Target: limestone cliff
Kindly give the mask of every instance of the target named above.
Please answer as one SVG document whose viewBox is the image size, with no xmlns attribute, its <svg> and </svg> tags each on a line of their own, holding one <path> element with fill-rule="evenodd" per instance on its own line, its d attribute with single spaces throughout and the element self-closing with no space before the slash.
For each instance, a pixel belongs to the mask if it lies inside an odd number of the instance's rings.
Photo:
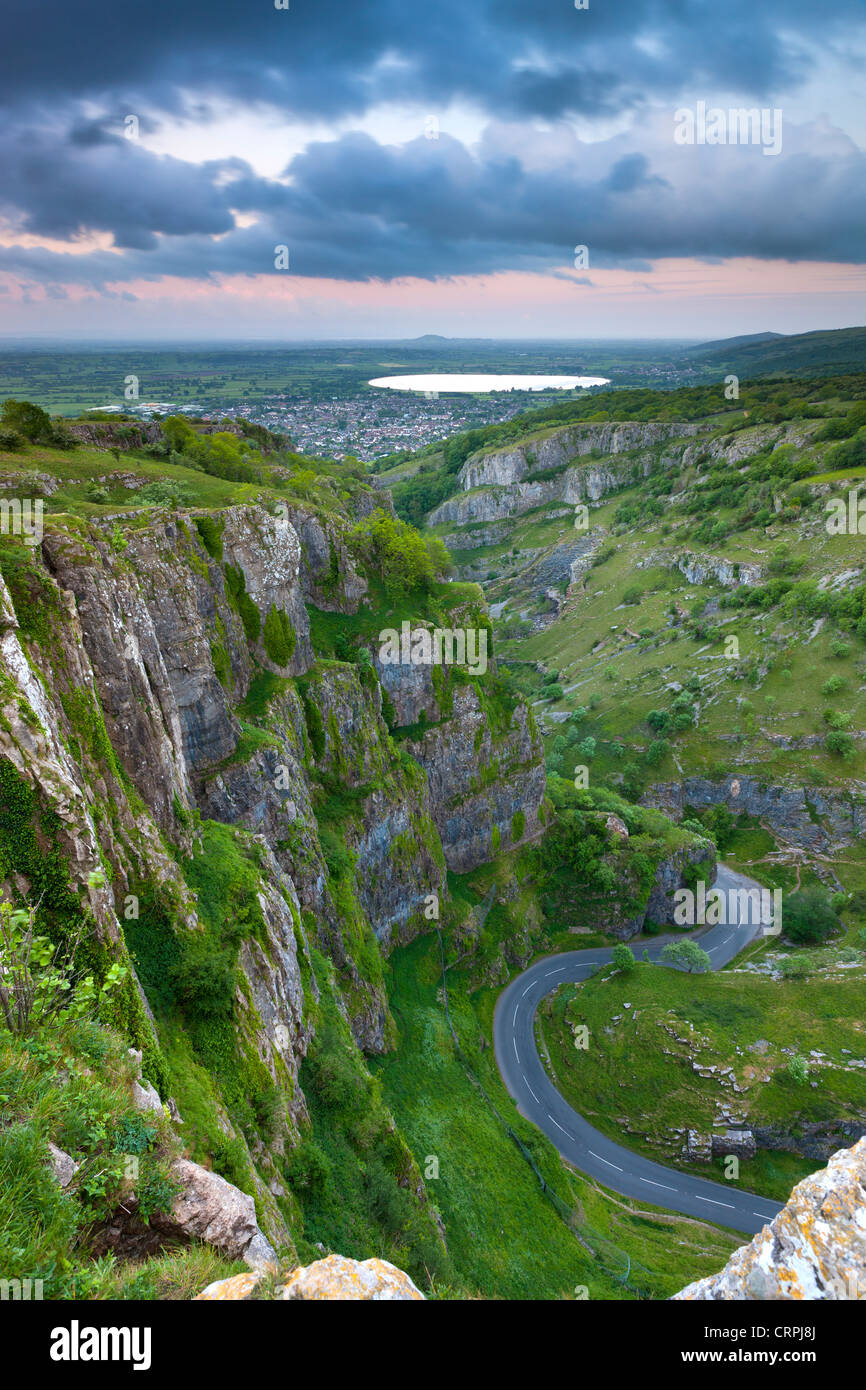
<svg viewBox="0 0 866 1390">
<path fill-rule="evenodd" d="M 440 681 L 412 667 L 413 694 L 404 699 L 369 662 L 324 657 L 311 636 L 311 616 L 357 615 L 365 633 L 378 627 L 368 608 L 369 584 L 348 543 L 350 525 L 373 508 L 357 487 L 342 507 L 251 503 L 217 510 L 112 512 L 106 520 L 54 515 L 34 552 L 6 544 L 0 576 L 0 889 L 5 897 L 33 898 L 59 936 L 83 912 L 93 932 L 90 953 L 100 973 L 116 960 L 130 969 L 116 1023 L 143 1058 L 144 1075 L 180 1122 L 187 1150 L 253 1196 L 263 1234 L 290 1251 L 299 1208 L 286 1179 L 311 1122 L 301 1069 L 323 1028 L 331 1055 L 344 1052 L 360 1089 L 373 1086 L 358 1048 L 374 1053 L 392 1046 L 394 1030 L 384 982 L 384 957 L 397 943 L 411 940 L 447 902 L 446 866 L 473 866 L 536 829 L 544 788 L 542 752 L 525 705 L 502 692 L 495 671 Z M 400 1182 L 426 1203 L 421 1172 L 378 1100 L 382 1137 Z M 413 725 L 424 703 L 435 723 L 427 734 L 394 740 L 401 723 Z M 466 620 L 456 587 L 451 620 Z M 448 618 L 448 586 L 442 584 L 441 615 Z M 473 620 L 487 621 L 477 596 Z"/>
<path fill-rule="evenodd" d="M 451 523 L 459 525 L 495 522 L 556 500 L 571 504 L 596 500 L 636 478 L 647 476 L 655 464 L 666 465 L 683 454 L 684 441 L 698 433 L 698 425 L 656 422 L 628 422 L 619 424 L 584 424 L 556 429 L 543 436 L 505 449 L 476 454 L 467 460 L 459 474 L 462 492 L 440 504 L 428 517 L 429 524 Z"/>
</svg>

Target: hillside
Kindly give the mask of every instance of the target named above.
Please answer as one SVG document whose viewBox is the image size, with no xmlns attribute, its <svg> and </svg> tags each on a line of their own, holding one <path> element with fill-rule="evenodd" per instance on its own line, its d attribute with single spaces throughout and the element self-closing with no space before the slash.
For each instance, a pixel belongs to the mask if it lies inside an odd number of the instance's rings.
<svg viewBox="0 0 866 1390">
<path fill-rule="evenodd" d="M 60 1034 L 37 1017 L 4 1032 L 2 1064 L 10 1121 L 0 1136 L 0 1161 L 18 1168 L 3 1197 L 11 1277 L 42 1277 L 54 1297 L 184 1297 L 247 1268 L 310 1266 L 323 1255 L 390 1261 L 434 1297 L 572 1297 L 575 1285 L 602 1299 L 664 1297 L 720 1268 L 742 1237 L 617 1195 L 562 1162 L 553 1144 L 514 1109 L 493 1057 L 493 1012 L 502 987 L 541 955 L 618 941 L 635 949 L 673 923 L 674 893 L 728 861 L 766 884 L 818 892 L 826 931 L 818 942 L 758 940 L 736 963 L 747 979 L 732 1006 L 728 971 L 700 983 L 708 1055 L 728 1056 L 782 987 L 786 1020 L 812 1059 L 792 1075 L 784 1031 L 762 1030 L 768 1087 L 743 1109 L 760 1143 L 738 1180 L 744 1189 L 780 1198 L 864 1117 L 857 1041 L 866 893 L 861 845 L 864 599 L 858 535 L 828 535 L 823 504 L 866 473 L 861 377 L 825 382 L 816 403 L 774 389 L 724 416 L 689 394 L 682 418 L 647 418 L 660 393 L 638 393 L 630 419 L 543 420 L 530 434 L 455 443 L 447 466 L 454 486 L 420 531 L 394 515 L 390 494 L 357 464 L 308 459 L 262 428 L 187 422 L 55 422 L 33 407 L 8 409 L 0 434 L 2 670 L 0 853 L 6 947 L 18 960 L 33 932 L 46 1000 L 56 975 L 71 987 Z M 672 1087 L 649 1042 L 670 1009 L 695 1022 L 696 990 L 642 965 L 629 988 L 647 1061 L 622 1086 L 617 1037 L 603 1022 L 625 986 L 604 976 L 555 997 L 544 1021 L 548 1059 L 563 1094 L 598 1110 L 608 1131 L 679 1166 L 712 1161 L 718 1081 Z M 386 634 L 467 633 L 485 660 L 453 664 L 387 657 Z M 594 1020 L 593 1074 L 574 1076 L 570 1033 L 579 1015 Z M 704 1138 L 683 1156 L 668 1133 L 684 1126 Z M 13 504 L 41 504 L 41 533 Z"/>
<path fill-rule="evenodd" d="M 756 424 L 745 410 L 731 419 L 562 425 L 468 455 L 456 474 L 458 489 L 428 515 L 428 525 L 448 544 L 462 578 L 480 582 L 491 605 L 497 649 L 531 705 L 544 735 L 550 795 L 581 816 L 581 798 L 617 793 L 631 807 L 658 807 L 683 827 L 703 832 L 726 863 L 793 900 L 800 891 L 827 905 L 827 923 L 799 939 L 759 940 L 739 963 L 693 987 L 675 974 L 662 988 L 655 973 L 566 989 L 543 1024 L 556 1087 L 608 1134 L 678 1167 L 723 1160 L 711 1137 L 728 1123 L 750 1132 L 740 1180 L 750 1189 L 783 1199 L 792 1182 L 866 1126 L 860 1010 L 866 963 L 866 868 L 861 833 L 866 777 L 866 590 L 860 533 L 826 527 L 830 508 L 866 479 L 866 413 L 861 376 L 828 381 L 821 406 L 775 405 L 772 419 Z M 629 940 L 639 927 L 624 924 L 590 882 L 571 896 L 584 933 L 603 929 Z M 671 1045 L 653 1049 L 668 1013 L 697 1028 L 673 1075 Z M 584 1022 L 597 1042 L 585 1058 L 571 1043 L 575 1023 Z M 565 877 L 552 871 L 549 882 L 562 907 Z M 804 1075 L 794 1080 L 788 1063 L 803 1055 Z M 643 936 L 674 919 L 644 920 Z"/>
<path fill-rule="evenodd" d="M 853 327 L 844 329 L 825 330 L 793 335 L 766 333 L 701 344 L 689 349 L 688 356 L 705 368 L 736 373 L 749 378 L 769 376 L 800 377 L 824 374 L 833 375 L 856 371 L 861 367 L 866 349 L 866 327 Z"/>
</svg>

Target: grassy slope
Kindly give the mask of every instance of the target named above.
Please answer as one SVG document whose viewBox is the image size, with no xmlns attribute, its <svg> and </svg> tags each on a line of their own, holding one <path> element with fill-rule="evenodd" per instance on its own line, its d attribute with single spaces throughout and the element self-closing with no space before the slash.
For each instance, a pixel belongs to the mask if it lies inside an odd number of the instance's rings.
<svg viewBox="0 0 866 1390">
<path fill-rule="evenodd" d="M 663 1162 L 694 1172 L 694 1165 L 680 1159 L 686 1128 L 709 1134 L 723 1104 L 740 1119 L 796 1132 L 802 1124 L 859 1117 L 866 1085 L 863 1070 L 852 1070 L 843 1048 L 857 1058 L 863 1057 L 863 968 L 783 982 L 737 969 L 696 977 L 640 963 L 628 974 L 598 975 L 581 986 L 564 986 L 542 1011 L 542 1027 L 557 1084 L 570 1103 L 609 1136 Z M 787 1197 L 791 1183 L 822 1164 L 768 1151 L 752 1164 L 742 1163 L 739 1185 L 782 1201 Z M 798 1085 L 785 1072 L 792 1053 L 804 1054 L 810 1067 L 810 1080 Z M 576 1049 L 571 1028 L 586 1023 L 590 1036 L 588 1049 Z M 726 1081 L 698 1075 L 693 1066 L 733 1069 Z M 809 1058 L 812 1049 L 825 1053 L 823 1060 Z M 724 1179 L 721 1159 L 717 1176 Z"/>
<path fill-rule="evenodd" d="M 455 1054 L 438 991 L 441 979 L 437 941 L 427 935 L 394 953 L 387 968 L 399 1031 L 398 1050 L 373 1064 L 391 1106 L 423 1171 L 428 1156 L 438 1157 L 440 1178 L 427 1181 L 429 1190 L 446 1223 L 449 1253 L 465 1285 L 486 1297 L 571 1298 L 577 1285 L 588 1287 L 590 1299 L 633 1297 L 638 1290 L 651 1297 L 666 1297 L 689 1281 L 720 1267 L 741 1239 L 702 1223 L 674 1217 L 610 1194 L 566 1167 L 546 1139 L 520 1116 L 499 1080 L 492 1049 L 492 1018 L 498 987 L 470 991 L 464 972 L 448 971 L 451 1008 L 463 1049 L 492 1101 L 529 1148 L 546 1179 L 574 1211 L 576 1234 L 572 1234 L 542 1193 L 528 1165 L 469 1079 Z M 622 1250 L 628 1252 L 633 1266 L 630 1289 L 621 1286 Z M 598 1246 L 611 1272 L 605 1275 L 584 1245 Z"/>
</svg>

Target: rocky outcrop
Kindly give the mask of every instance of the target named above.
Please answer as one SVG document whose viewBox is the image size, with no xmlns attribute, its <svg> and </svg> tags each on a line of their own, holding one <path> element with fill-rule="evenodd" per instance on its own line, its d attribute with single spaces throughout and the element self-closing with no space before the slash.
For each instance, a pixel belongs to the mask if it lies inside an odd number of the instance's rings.
<svg viewBox="0 0 866 1390">
<path fill-rule="evenodd" d="M 787 421 L 777 425 L 756 425 L 719 435 L 711 439 L 703 439 L 686 447 L 682 458 L 685 464 L 703 466 L 722 463 L 734 465 L 753 456 L 769 443 L 776 448 L 786 443 L 801 447 L 808 444 L 813 436 L 821 427 L 821 421 Z"/>
<path fill-rule="evenodd" d="M 325 1301 L 424 1301 L 424 1297 L 407 1274 L 387 1261 L 375 1258 L 360 1262 L 335 1253 L 306 1267 L 297 1267 L 284 1277 L 278 1276 L 272 1296 L 276 1300 Z M 262 1276 L 241 1274 L 210 1284 L 197 1297 L 197 1301 L 240 1301 L 261 1296 Z"/>
<path fill-rule="evenodd" d="M 846 791 L 830 791 L 814 786 L 787 786 L 766 784 L 751 776 L 742 775 L 719 781 L 690 776 L 680 783 L 657 784 L 649 788 L 643 798 L 643 804 L 656 807 L 675 820 L 680 820 L 686 806 L 702 807 L 723 804 L 733 813 L 745 812 L 762 820 L 780 841 L 819 853 L 826 853 L 860 839 L 866 828 L 866 783 L 852 782 Z"/>
<path fill-rule="evenodd" d="M 750 1244 L 737 1250 L 719 1274 L 697 1281 L 674 1296 L 675 1300 L 845 1300 L 866 1298 L 866 1138 L 851 1148 L 837 1152 L 824 1170 L 805 1179 L 794 1190 L 784 1209 Z"/>
<path fill-rule="evenodd" d="M 716 855 L 714 846 L 708 841 L 695 841 L 661 858 L 657 865 L 649 895 L 643 908 L 636 914 L 622 915 L 615 905 L 606 911 L 604 929 L 619 940 L 626 941 L 640 933 L 647 921 L 659 926 L 674 924 L 674 892 L 687 884 L 686 869 L 698 865 L 706 883 L 711 884 L 716 878 Z"/>
<path fill-rule="evenodd" d="M 699 555 L 689 550 L 679 552 L 670 550 L 651 553 L 637 563 L 636 569 L 650 569 L 660 566 L 675 568 L 693 585 L 703 585 L 713 581 L 728 589 L 744 585 L 753 585 L 761 582 L 764 574 L 763 566 L 756 563 L 730 561 L 720 556 L 708 554 Z"/>
<path fill-rule="evenodd" d="M 463 492 L 437 506 L 428 518 L 429 525 L 491 523 L 551 502 L 575 503 L 596 500 L 638 478 L 647 476 L 654 465 L 668 466 L 680 457 L 683 446 L 678 441 L 694 435 L 700 430 L 698 425 L 660 422 L 627 422 L 618 424 L 584 424 L 557 429 L 543 437 L 498 450 L 473 455 L 461 468 L 459 478 Z M 591 462 L 583 461 L 590 453 L 599 457 Z M 618 455 L 629 455 L 625 458 L 609 461 Z"/>
<path fill-rule="evenodd" d="M 277 1255 L 258 1227 L 254 1199 L 218 1175 L 187 1159 L 174 1160 L 169 1170 L 171 1178 L 180 1185 L 180 1191 L 173 1204 L 170 1214 L 159 1213 L 151 1221 L 164 1235 L 186 1241 L 197 1239 L 209 1244 L 231 1259 L 242 1259 L 253 1269 L 276 1267 Z"/>
<path fill-rule="evenodd" d="M 679 423 L 634 421 L 619 423 L 587 423 L 556 429 L 545 436 L 502 450 L 487 451 L 471 456 L 460 469 L 459 479 L 464 490 L 482 486 L 510 486 L 532 473 L 560 467 L 597 451 L 599 455 L 609 456 L 657 446 L 670 440 L 691 437 L 699 432 L 699 426 Z"/>
</svg>

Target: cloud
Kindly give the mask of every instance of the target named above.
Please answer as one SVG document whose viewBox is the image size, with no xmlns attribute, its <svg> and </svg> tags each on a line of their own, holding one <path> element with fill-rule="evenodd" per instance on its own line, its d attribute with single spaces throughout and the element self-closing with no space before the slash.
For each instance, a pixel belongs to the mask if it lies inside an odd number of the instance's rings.
<svg viewBox="0 0 866 1390">
<path fill-rule="evenodd" d="M 632 150 L 633 133 L 586 146 L 571 134 L 558 163 L 524 166 L 518 154 L 494 138 L 471 150 L 448 135 L 387 146 L 360 132 L 313 144 L 289 163 L 282 180 L 262 179 L 242 160 L 213 161 L 197 165 L 155 155 L 120 138 L 80 142 L 23 141 L 19 131 L 0 136 L 0 159 L 11 172 L 4 193 L 19 229 L 57 239 L 94 231 L 110 233 L 117 249 L 65 254 L 39 247 L 0 247 L 0 267 L 44 283 L 101 286 L 168 275 L 203 281 L 228 274 L 274 274 L 275 248 L 288 245 L 292 276 L 366 281 L 413 277 L 425 279 L 508 270 L 545 271 L 570 265 L 576 244 L 589 246 L 591 268 L 631 265 L 679 256 L 863 262 L 862 227 L 866 218 L 866 155 L 820 126 L 788 130 L 780 157 L 767 160 L 758 146 L 676 146 L 672 139 L 672 119 L 660 119 L 639 134 L 644 149 Z"/>
<path fill-rule="evenodd" d="M 114 0 L 44 0 L 6 0 L 0 72 L 0 101 L 11 106 L 52 104 L 123 95 L 132 111 L 161 107 L 181 111 L 217 95 L 282 105 L 295 115 L 334 117 L 359 113 L 384 100 L 421 102 L 436 111 L 453 99 L 469 100 L 496 114 L 553 118 L 568 112 L 601 113 L 626 110 L 655 95 L 672 95 L 690 83 L 719 85 L 759 97 L 798 83 L 862 18 L 861 0 L 837 0 L 829 7 L 806 0 L 728 0 L 724 6 L 707 5 L 706 0 L 619 0 L 578 12 L 564 0 L 544 6 L 532 0 L 438 0 L 435 5 L 409 5 L 403 0 L 379 0 L 372 6 L 337 0 L 292 0 L 289 10 L 228 0 L 150 0 L 145 10 L 119 8 Z"/>
</svg>

